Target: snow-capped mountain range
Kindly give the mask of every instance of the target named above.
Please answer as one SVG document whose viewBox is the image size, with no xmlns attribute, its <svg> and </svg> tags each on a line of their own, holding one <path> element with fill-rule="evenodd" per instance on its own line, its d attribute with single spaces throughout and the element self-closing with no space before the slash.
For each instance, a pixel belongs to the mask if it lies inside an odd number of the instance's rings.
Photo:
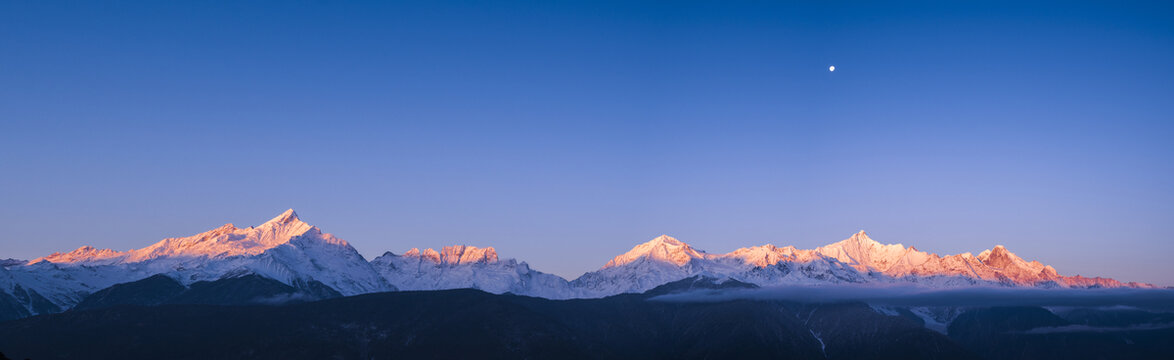
<svg viewBox="0 0 1174 360">
<path fill-rule="evenodd" d="M 571 288 L 568 281 L 558 276 L 533 270 L 524 262 L 519 262 L 513 259 L 499 260 L 495 249 L 460 245 L 444 247 L 440 252 L 431 249 L 421 250 L 414 248 L 402 255 L 398 255 L 388 252 L 372 260 L 371 265 L 392 284 L 402 290 L 431 290 L 465 288 L 475 288 L 494 293 L 510 293 L 556 299 L 562 299 L 578 297 L 578 293 Z"/>
<path fill-rule="evenodd" d="M 256 227 L 240 228 L 227 224 L 207 232 L 187 237 L 165 239 L 145 248 L 121 251 L 84 246 L 69 253 L 56 253 L 21 264 L 5 266 L 0 274 L 0 292 L 10 295 L 25 306 L 29 315 L 69 309 L 89 294 L 116 284 L 140 280 L 156 274 L 165 274 L 184 284 L 250 274 L 257 274 L 299 288 L 312 289 L 326 287 L 342 295 L 348 295 L 395 290 L 358 252 L 345 241 L 301 221 L 292 209 Z"/>
<path fill-rule="evenodd" d="M 18 303 L 28 315 L 56 312 L 71 308 L 89 294 L 116 284 L 130 282 L 161 274 L 171 277 L 183 284 L 254 274 L 273 279 L 297 288 L 328 288 L 343 296 L 385 291 L 475 288 L 494 293 L 510 293 L 555 299 L 588 298 L 646 291 L 660 285 L 698 275 L 733 279 L 762 286 L 862 283 L 911 283 L 934 287 L 983 285 L 1049 287 L 1152 287 L 1148 284 L 1124 283 L 1108 278 L 1059 275 L 1053 267 L 1022 259 L 1000 245 L 976 255 L 969 253 L 941 256 L 898 244 L 880 244 L 861 231 L 842 241 L 810 250 L 765 245 L 738 249 L 726 254 L 710 254 L 664 234 L 608 261 L 601 269 L 589 272 L 572 281 L 532 269 L 523 261 L 499 259 L 495 249 L 460 245 L 445 247 L 439 251 L 412 249 L 401 255 L 388 252 L 368 262 L 347 242 L 306 223 L 292 209 L 256 227 L 238 228 L 230 224 L 194 236 L 165 239 L 145 248 L 121 251 L 84 246 L 68 253 L 56 253 L 30 261 L 0 260 L 0 295 Z"/>
</svg>

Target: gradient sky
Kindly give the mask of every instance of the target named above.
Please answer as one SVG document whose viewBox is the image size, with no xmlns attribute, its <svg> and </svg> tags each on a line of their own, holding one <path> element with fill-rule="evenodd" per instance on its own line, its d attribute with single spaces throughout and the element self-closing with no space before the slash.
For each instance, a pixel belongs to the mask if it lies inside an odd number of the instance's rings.
<svg viewBox="0 0 1174 360">
<path fill-rule="evenodd" d="M 810 248 L 840 240 L 863 228 L 876 240 L 941 253 L 979 252 L 1001 243 L 1023 257 L 1053 265 L 1064 275 L 1082 274 L 1174 285 L 1174 33 L 1174 6 L 1169 2 L 1009 3 L 938 1 L 909 3 L 678 1 L 347 2 L 100 2 L 0 1 L 0 258 L 32 258 L 85 245 L 123 250 L 211 229 L 227 222 L 249 227 L 294 207 L 304 220 L 346 239 L 368 258 L 390 251 L 458 244 L 493 247 L 540 270 L 573 278 L 662 233 L 713 253 L 768 243 Z"/>
</svg>

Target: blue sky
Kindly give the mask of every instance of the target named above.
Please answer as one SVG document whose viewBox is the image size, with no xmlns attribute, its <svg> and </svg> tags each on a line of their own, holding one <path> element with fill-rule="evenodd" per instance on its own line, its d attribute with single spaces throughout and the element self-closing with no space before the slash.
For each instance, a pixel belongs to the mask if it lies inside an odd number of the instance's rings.
<svg viewBox="0 0 1174 360">
<path fill-rule="evenodd" d="M 812 248 L 866 229 L 879 242 L 907 244 L 936 253 L 975 252 L 1003 243 L 1016 254 L 1053 265 L 1064 275 L 1098 275 L 1174 286 L 1174 243 L 1169 236 L 1174 210 L 1174 9 L 1164 2 L 930 2 L 880 3 L 825 1 L 797 2 L 418 2 L 308 2 L 0 2 L 0 237 L 0 257 L 32 258 L 85 245 L 123 250 L 232 223 L 253 226 L 292 206 L 305 220 L 349 241 L 366 256 L 454 244 L 492 246 L 541 270 L 572 278 L 657 235 L 668 234 L 713 253 L 767 243 Z"/>
</svg>

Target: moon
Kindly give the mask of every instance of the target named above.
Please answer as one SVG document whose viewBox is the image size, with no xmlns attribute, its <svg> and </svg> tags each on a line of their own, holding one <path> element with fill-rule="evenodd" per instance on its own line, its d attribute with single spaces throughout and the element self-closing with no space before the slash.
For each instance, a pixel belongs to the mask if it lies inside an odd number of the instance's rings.
<svg viewBox="0 0 1174 360">
<path fill-rule="evenodd" d="M 834 72 L 835 70 L 835 66 L 829 66 L 828 70 L 830 71 L 828 72 Z"/>
</svg>

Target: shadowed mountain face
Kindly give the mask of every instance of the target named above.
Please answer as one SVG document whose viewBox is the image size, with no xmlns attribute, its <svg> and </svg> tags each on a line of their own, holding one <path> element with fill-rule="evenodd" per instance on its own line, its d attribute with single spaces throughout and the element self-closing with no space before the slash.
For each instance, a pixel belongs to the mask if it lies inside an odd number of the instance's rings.
<svg viewBox="0 0 1174 360">
<path fill-rule="evenodd" d="M 1174 358 L 1174 323 L 1170 322 L 1172 315 L 1168 313 L 1158 314 L 1135 310 L 1124 311 L 1114 310 L 1080 309 L 1062 313 L 1063 317 L 1042 308 L 1034 307 L 1000 307 L 974 310 L 962 314 L 949 325 L 949 336 L 984 358 L 993 359 L 1163 359 Z"/>
<path fill-rule="evenodd" d="M 40 313 L 54 313 L 62 311 L 60 307 L 50 301 L 33 289 L 27 289 L 16 284 L 9 295 L 9 293 L 0 292 L 0 321 L 21 318 Z"/>
<path fill-rule="evenodd" d="M 754 301 L 733 301 L 717 303 L 680 303 L 647 300 L 654 294 L 617 296 L 603 299 L 557 301 L 538 298 L 491 294 L 473 290 L 377 293 L 315 302 L 270 306 L 220 306 L 192 305 L 122 306 L 65 312 L 0 323 L 0 351 L 19 358 L 51 359 L 106 358 L 134 359 L 279 358 L 559 358 L 563 359 L 624 358 L 713 358 L 786 357 L 800 359 L 896 359 L 969 358 L 968 352 L 943 335 L 927 330 L 909 319 L 878 314 L 863 304 L 815 305 Z M 695 289 L 741 288 L 748 285 L 734 281 L 717 282 L 710 279 L 694 278 L 657 288 L 660 294 Z M 148 297 L 129 297 L 137 302 Z"/>
<path fill-rule="evenodd" d="M 756 289 L 760 286 L 731 279 L 718 279 L 701 276 L 694 276 L 662 285 L 645 292 L 644 295 L 664 295 L 677 293 L 703 291 L 706 290 L 715 291 L 745 289 Z"/>
<path fill-rule="evenodd" d="M 756 286 L 735 280 L 694 277 L 660 286 L 644 294 L 628 294 L 599 299 L 557 300 L 509 295 L 496 295 L 476 290 L 413 291 L 369 294 L 311 302 L 288 302 L 283 305 L 256 305 L 259 300 L 301 291 L 282 283 L 260 277 L 245 276 L 185 287 L 166 277 L 154 277 L 104 290 L 82 301 L 88 308 L 0 323 L 0 351 L 14 358 L 51 359 L 146 359 L 269 358 L 292 359 L 350 358 L 557 358 L 562 359 L 671 358 L 904 359 L 1093 359 L 1110 358 L 1163 359 L 1174 353 L 1172 328 L 1159 326 L 1172 316 L 1136 310 L 1070 309 L 1062 312 L 1036 307 L 1016 307 L 963 309 L 949 322 L 948 335 L 927 328 L 923 310 L 902 308 L 880 309 L 860 302 L 810 303 L 770 300 L 736 300 L 689 302 L 660 300 L 665 295 L 699 292 L 745 291 Z M 200 305 L 209 303 L 250 305 Z"/>
<path fill-rule="evenodd" d="M 187 288 L 174 279 L 164 275 L 155 275 L 142 280 L 115 285 L 92 294 L 83 299 L 74 309 L 80 310 L 122 305 L 157 305 L 165 303 L 185 292 Z"/>
<path fill-rule="evenodd" d="M 202 281 L 194 283 L 189 287 L 185 287 L 177 281 L 164 275 L 157 275 L 138 281 L 116 285 L 87 296 L 73 309 L 80 310 L 102 308 L 123 305 L 137 305 L 146 306 L 166 304 L 246 305 L 253 304 L 273 304 L 294 301 L 306 301 L 339 297 L 340 294 L 321 284 L 307 284 L 301 288 L 296 288 L 272 279 L 250 274 L 211 281 Z"/>
</svg>

